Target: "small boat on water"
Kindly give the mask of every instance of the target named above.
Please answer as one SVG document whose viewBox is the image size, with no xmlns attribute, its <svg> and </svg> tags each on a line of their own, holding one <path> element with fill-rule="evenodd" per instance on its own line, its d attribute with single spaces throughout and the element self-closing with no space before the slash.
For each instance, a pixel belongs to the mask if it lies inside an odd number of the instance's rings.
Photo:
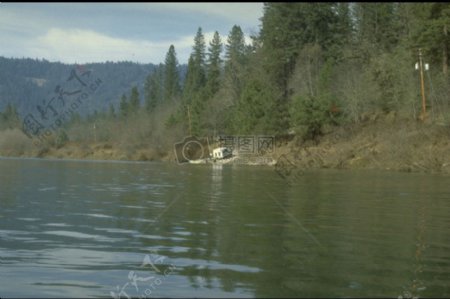
<svg viewBox="0 0 450 299">
<path fill-rule="evenodd" d="M 229 148 L 225 147 L 219 147 L 215 149 L 214 149 L 212 154 L 212 158 L 216 160 L 229 158 L 232 157 L 232 152 Z"/>
<path fill-rule="evenodd" d="M 212 153 L 209 158 L 190 160 L 189 161 L 190 164 L 204 164 L 208 163 L 219 164 L 224 164 L 231 161 L 235 159 L 236 157 L 232 155 L 232 151 L 229 148 L 225 147 L 221 147 L 214 149 Z"/>
</svg>

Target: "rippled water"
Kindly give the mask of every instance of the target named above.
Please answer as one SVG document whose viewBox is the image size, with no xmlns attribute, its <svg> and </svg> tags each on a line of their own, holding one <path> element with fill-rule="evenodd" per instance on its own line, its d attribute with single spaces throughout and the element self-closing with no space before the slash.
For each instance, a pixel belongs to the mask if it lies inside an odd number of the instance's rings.
<svg viewBox="0 0 450 299">
<path fill-rule="evenodd" d="M 446 176 L 381 172 L 319 171 L 306 173 L 292 185 L 288 184 L 269 167 L 228 165 L 213 167 L 209 165 L 180 165 L 160 163 L 143 163 L 56 161 L 28 159 L 0 159 L 0 297 L 123 297 L 129 296 L 160 297 L 407 297 L 450 297 L 450 178 Z"/>
</svg>

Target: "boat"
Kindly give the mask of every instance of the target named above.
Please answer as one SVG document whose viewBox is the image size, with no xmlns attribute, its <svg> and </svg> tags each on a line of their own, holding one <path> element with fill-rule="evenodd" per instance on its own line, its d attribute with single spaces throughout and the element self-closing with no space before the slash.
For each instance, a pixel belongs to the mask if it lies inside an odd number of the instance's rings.
<svg viewBox="0 0 450 299">
<path fill-rule="evenodd" d="M 236 159 L 238 157 L 233 155 L 231 150 L 229 148 L 225 147 L 218 147 L 213 150 L 212 154 L 210 154 L 210 157 L 201 159 L 191 160 L 187 161 L 191 164 L 205 164 L 209 163 L 214 164 L 225 164 L 230 162 Z"/>
<path fill-rule="evenodd" d="M 214 149 L 212 154 L 212 158 L 217 160 L 218 159 L 225 159 L 231 157 L 232 157 L 232 152 L 229 148 L 225 147 L 219 147 Z"/>
</svg>

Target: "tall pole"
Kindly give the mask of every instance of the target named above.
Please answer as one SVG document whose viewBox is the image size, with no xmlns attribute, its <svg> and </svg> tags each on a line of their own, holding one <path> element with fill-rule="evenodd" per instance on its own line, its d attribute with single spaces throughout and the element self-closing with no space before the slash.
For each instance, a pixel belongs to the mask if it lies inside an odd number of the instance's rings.
<svg viewBox="0 0 450 299">
<path fill-rule="evenodd" d="M 422 53 L 420 47 L 419 50 L 419 66 L 421 85 L 422 104 L 422 115 L 421 117 L 423 122 L 425 120 L 426 114 L 426 102 L 424 86 L 423 64 L 422 57 Z"/>
</svg>

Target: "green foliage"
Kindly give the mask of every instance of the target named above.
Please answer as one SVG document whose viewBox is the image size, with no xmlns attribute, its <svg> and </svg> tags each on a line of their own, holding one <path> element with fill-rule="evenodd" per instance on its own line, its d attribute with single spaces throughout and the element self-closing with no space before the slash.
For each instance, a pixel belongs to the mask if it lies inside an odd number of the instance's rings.
<svg viewBox="0 0 450 299">
<path fill-rule="evenodd" d="M 196 35 L 194 39 L 193 53 L 191 55 L 189 59 L 184 90 L 184 98 L 189 102 L 193 96 L 201 90 L 205 83 L 205 43 L 203 34 L 201 28 L 199 28 Z"/>
<path fill-rule="evenodd" d="M 63 130 L 61 130 L 57 132 L 55 139 L 55 146 L 56 148 L 60 148 L 64 146 L 69 140 L 69 138 L 65 131 Z"/>
<path fill-rule="evenodd" d="M 179 95 L 180 89 L 179 82 L 178 65 L 178 61 L 177 61 L 175 49 L 173 45 L 171 45 L 166 55 L 165 61 L 165 65 L 164 70 L 165 68 L 164 89 L 164 97 L 165 101 L 170 101 Z"/>
<path fill-rule="evenodd" d="M 0 113 L 0 128 L 7 129 L 20 128 L 20 119 L 16 108 L 13 104 L 9 103 L 8 103 L 3 113 Z"/>
<path fill-rule="evenodd" d="M 262 21 L 261 39 L 263 43 L 263 50 L 265 54 L 264 63 L 266 69 L 271 75 L 272 79 L 282 90 L 286 90 L 289 78 L 293 72 L 299 53 L 304 45 L 314 43 L 320 44 L 326 50 L 336 42 L 338 36 L 336 33 L 339 28 L 337 25 L 338 20 L 332 3 L 266 3 L 264 7 L 264 14 Z"/>
<path fill-rule="evenodd" d="M 120 115 L 124 118 L 126 118 L 128 116 L 129 112 L 129 104 L 127 100 L 127 98 L 125 94 L 123 94 L 121 98 L 120 105 Z"/>
<path fill-rule="evenodd" d="M 193 53 L 194 61 L 198 68 L 203 68 L 205 64 L 205 60 L 206 46 L 204 36 L 202 32 L 202 28 L 200 27 L 199 27 L 195 37 L 194 40 Z"/>
<path fill-rule="evenodd" d="M 136 86 L 135 86 L 131 89 L 131 93 L 128 107 L 128 111 L 130 114 L 134 114 L 137 113 L 140 107 L 140 101 L 139 94 L 138 90 Z"/>
<path fill-rule="evenodd" d="M 374 81 L 373 83 L 377 85 L 380 95 L 376 104 L 383 112 L 387 113 L 393 111 L 397 111 L 402 108 L 409 90 L 414 90 L 414 87 L 411 83 L 412 76 L 411 65 L 403 63 L 405 61 L 404 52 L 402 51 L 395 53 L 384 53 L 377 57 L 373 57 L 372 70 Z"/>
<path fill-rule="evenodd" d="M 167 120 L 166 120 L 165 124 L 166 128 L 170 128 L 174 126 L 179 123 L 179 121 L 175 115 L 173 114 L 175 113 L 171 113 Z"/>
<path fill-rule="evenodd" d="M 242 90 L 244 87 L 245 81 L 244 77 L 246 72 L 246 51 L 244 34 L 239 26 L 234 25 L 228 36 L 227 43 L 225 46 L 225 57 L 224 84 L 225 88 L 229 90 L 229 94 L 231 94 L 232 101 L 235 102 L 240 98 Z"/>
<path fill-rule="evenodd" d="M 68 121 L 67 126 L 71 126 L 76 125 L 82 122 L 82 119 L 80 114 L 76 112 L 74 112 L 71 116 L 70 120 Z"/>
<path fill-rule="evenodd" d="M 450 27 L 450 5 L 447 3 L 421 3 L 413 6 L 413 13 L 418 16 L 412 26 L 412 32 L 411 45 L 416 48 L 422 48 L 425 56 L 429 58 L 429 62 L 435 65 L 440 65 L 443 72 L 448 74 L 448 64 L 450 53 L 450 39 L 449 35 Z"/>
<path fill-rule="evenodd" d="M 274 119 L 278 116 L 273 114 L 275 111 L 274 92 L 270 85 L 266 84 L 260 80 L 254 79 L 248 83 L 243 91 L 234 111 L 233 125 L 234 132 L 238 134 L 249 134 L 254 133 L 267 134 L 274 133 L 275 129 L 273 126 Z"/>
<path fill-rule="evenodd" d="M 58 62 L 50 62 L 45 60 L 21 58 L 10 58 L 0 57 L 0 111 L 4 111 L 8 102 L 16 106 L 18 112 L 22 118 L 29 113 L 37 113 L 36 109 L 36 105 L 44 100 L 49 101 L 55 95 L 54 90 L 57 85 L 64 87 L 66 92 L 74 91 L 75 85 L 71 86 L 74 81 L 68 82 L 66 81 L 69 77 L 72 70 L 77 68 L 75 64 L 65 64 Z M 123 93 L 129 94 L 131 86 L 142 86 L 147 75 L 153 72 L 156 65 L 152 64 L 141 64 L 129 62 L 100 62 L 85 64 L 84 66 L 86 70 L 92 70 L 92 75 L 96 78 L 101 79 L 102 83 L 89 98 L 89 105 L 85 102 L 77 108 L 77 112 L 83 117 L 93 113 L 94 109 L 105 112 L 112 101 L 116 108 Z M 75 100 L 78 95 L 65 97 Z M 180 71 L 184 70 L 184 66 L 180 66 Z"/>
<path fill-rule="evenodd" d="M 220 56 L 222 52 L 222 47 L 223 47 L 219 33 L 216 31 L 212 40 L 210 44 L 208 56 L 207 71 L 207 80 L 208 92 L 211 97 L 219 90 L 221 82 L 221 76 L 222 60 Z"/>
<path fill-rule="evenodd" d="M 227 65 L 231 65 L 234 63 L 242 64 L 245 57 L 244 55 L 245 51 L 245 41 L 244 34 L 240 26 L 234 25 L 231 30 L 228 37 L 226 47 L 226 52 L 225 56 L 227 61 Z"/>
<path fill-rule="evenodd" d="M 324 62 L 321 53 L 320 47 L 314 46 L 307 48 L 303 52 L 305 59 L 299 61 L 300 68 L 305 67 L 308 71 L 301 73 L 304 77 L 308 78 L 308 82 L 303 89 L 300 88 L 296 96 L 294 96 L 290 104 L 291 126 L 298 130 L 303 128 L 303 138 L 309 138 L 313 139 L 322 134 L 322 129 L 324 125 L 333 124 L 337 124 L 341 115 L 340 106 L 332 90 L 332 84 L 334 64 L 330 59 Z"/>
<path fill-rule="evenodd" d="M 188 132 L 189 123 L 188 110 L 193 134 L 206 135 L 219 133 L 232 134 L 285 134 L 292 128 L 305 130 L 304 138 L 315 138 L 321 134 L 325 125 L 338 125 L 345 121 L 358 122 L 368 118 L 371 113 L 404 111 L 413 118 L 420 105 L 418 75 L 414 70 L 418 47 L 422 48 L 425 62 L 432 64 L 426 79 L 426 90 L 432 92 L 431 112 L 441 115 L 449 112 L 448 95 L 450 83 L 448 79 L 448 62 L 450 6 L 445 3 L 287 3 L 272 2 L 264 4 L 261 31 L 254 36 L 252 45 L 246 45 L 244 33 L 239 25 L 232 26 L 224 45 L 217 31 L 207 48 L 202 28 L 198 28 L 187 65 L 179 67 L 174 46 L 169 47 L 164 63 L 157 66 L 137 68 L 131 63 L 96 65 L 101 71 L 103 81 L 116 88 L 107 99 L 115 98 L 115 103 L 107 102 L 108 107 L 90 106 L 89 111 L 75 112 L 90 116 L 86 121 L 74 116 L 69 126 L 79 129 L 88 122 L 103 120 L 123 126 L 123 136 L 138 140 L 152 136 L 157 144 L 166 136 L 179 136 Z M 0 91 L 9 90 L 12 98 L 28 96 L 11 87 L 16 79 L 9 76 L 11 66 L 0 57 L 0 63 L 5 72 L 0 72 Z M 46 84 L 38 75 L 50 67 L 49 62 L 41 62 L 42 68 L 38 70 L 36 63 L 28 61 L 32 70 L 21 87 L 30 94 L 33 84 Z M 3 111 L 0 115 L 0 128 L 10 128 L 20 125 L 15 106 L 2 104 Z M 143 92 L 146 113 L 141 113 L 139 89 L 145 79 Z M 58 65 L 58 75 L 53 76 L 60 79 L 69 69 Z M 91 138 L 80 133 L 77 139 Z M 22 109 L 31 105 L 21 103 L 18 107 Z M 112 137 L 114 130 L 103 129 Z M 23 68 L 22 62 L 18 61 L 18 68 Z M 432 77 L 435 82 L 434 89 L 431 81 Z"/>
<path fill-rule="evenodd" d="M 145 95 L 145 107 L 146 111 L 150 113 L 154 111 L 157 106 L 163 102 L 163 97 L 164 80 L 163 75 L 164 65 L 160 64 L 154 71 L 154 72 L 147 76 L 144 87 Z"/>
<path fill-rule="evenodd" d="M 205 126 L 204 126 L 206 114 L 210 112 L 205 109 L 208 98 L 206 90 L 201 90 L 193 96 L 192 101 L 190 106 L 190 116 L 191 120 L 192 134 L 197 136 L 204 135 L 205 131 L 207 131 Z"/>
<path fill-rule="evenodd" d="M 377 51 L 375 52 L 390 50 L 396 45 L 399 40 L 399 38 L 396 33 L 398 30 L 398 23 L 396 23 L 397 16 L 396 15 L 396 3 L 356 3 L 355 9 L 357 17 L 356 24 L 359 42 L 366 42 L 370 45 L 371 51 Z"/>
<path fill-rule="evenodd" d="M 204 111 L 205 103 L 208 99 L 208 94 L 205 87 L 207 80 L 206 75 L 205 52 L 206 49 L 204 37 L 201 28 L 199 28 L 194 39 L 193 51 L 189 59 L 183 95 L 183 103 L 186 109 L 189 107 L 192 129 L 192 133 L 197 135 L 206 129 L 203 126 L 205 114 L 208 111 Z"/>
<path fill-rule="evenodd" d="M 108 117 L 113 119 L 114 117 L 115 119 L 116 115 L 115 109 L 113 104 L 110 104 L 108 113 Z"/>
<path fill-rule="evenodd" d="M 323 126 L 332 122 L 332 100 L 326 95 L 319 97 L 301 95 L 294 98 L 291 106 L 292 126 L 296 128 L 302 127 L 306 128 L 303 138 L 308 139 L 313 139 L 321 135 Z"/>
</svg>

